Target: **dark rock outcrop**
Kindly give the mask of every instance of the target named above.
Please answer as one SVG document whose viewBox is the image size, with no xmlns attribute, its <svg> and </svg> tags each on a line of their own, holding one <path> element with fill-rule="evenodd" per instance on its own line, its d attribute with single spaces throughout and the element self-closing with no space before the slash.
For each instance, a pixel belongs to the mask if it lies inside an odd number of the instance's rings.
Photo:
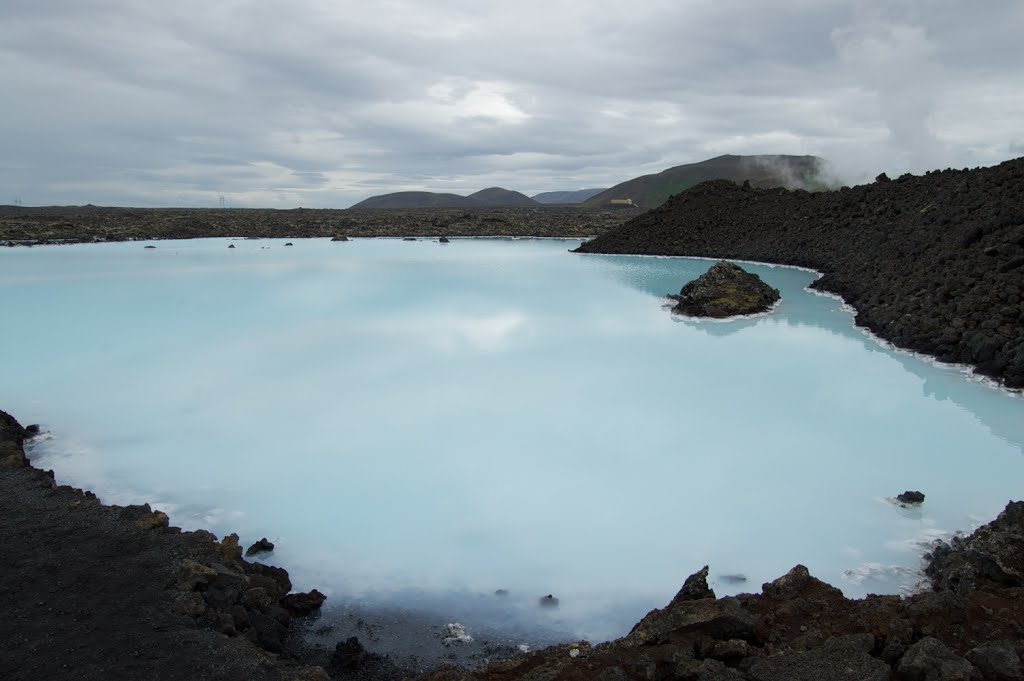
<svg viewBox="0 0 1024 681">
<path fill-rule="evenodd" d="M 1024 502 L 1010 502 L 995 520 L 979 529 L 966 538 L 955 538 L 949 543 L 939 542 L 933 550 L 926 572 L 935 591 L 948 591 L 963 595 L 979 589 L 1005 587 L 1024 588 Z"/>
<path fill-rule="evenodd" d="M 305 593 L 288 594 L 281 599 L 281 603 L 282 607 L 295 617 L 305 617 L 321 607 L 326 600 L 326 596 L 314 588 L 312 591 Z"/>
<path fill-rule="evenodd" d="M 936 638 L 926 637 L 911 646 L 903 656 L 896 669 L 899 679 L 907 681 L 973 681 L 976 671 L 968 661 L 957 655 Z"/>
<path fill-rule="evenodd" d="M 810 267 L 825 273 L 813 287 L 840 295 L 857 310 L 856 323 L 901 347 L 931 355 L 942 361 L 967 364 L 1010 387 L 1024 388 L 1024 268 L 1018 262 L 1024 258 L 1024 157 L 989 168 L 939 171 L 835 191 L 813 192 L 747 188 L 722 180 L 704 183 L 680 193 L 661 206 L 580 246 L 579 252 L 693 256 L 764 261 Z"/>
<path fill-rule="evenodd" d="M 275 545 L 264 537 L 254 543 L 246 550 L 245 555 L 249 557 L 263 553 L 273 552 Z"/>
<path fill-rule="evenodd" d="M 705 565 L 701 570 L 688 577 L 684 582 L 683 586 L 670 603 L 675 603 L 681 601 L 692 600 L 713 599 L 716 597 L 714 592 L 708 585 L 707 580 L 709 572 L 709 566 Z"/>
<path fill-rule="evenodd" d="M 28 465 L 23 448 L 24 440 L 32 435 L 13 417 L 4 411 L 0 411 L 0 468 L 20 468 Z"/>
<path fill-rule="evenodd" d="M 683 286 L 679 295 L 668 296 L 678 302 L 673 308 L 673 312 L 690 316 L 720 318 L 760 313 L 770 309 L 780 298 L 779 291 L 765 284 L 756 274 L 750 273 L 733 263 L 718 261 L 704 274 Z"/>
<path fill-rule="evenodd" d="M 896 496 L 896 500 L 900 503 L 906 505 L 919 505 L 923 503 L 925 499 L 925 495 L 919 491 L 905 491 Z"/>
<path fill-rule="evenodd" d="M 332 243 L 333 242 L 344 242 L 349 241 L 349 238 L 345 235 L 336 235 L 331 238 Z"/>
</svg>

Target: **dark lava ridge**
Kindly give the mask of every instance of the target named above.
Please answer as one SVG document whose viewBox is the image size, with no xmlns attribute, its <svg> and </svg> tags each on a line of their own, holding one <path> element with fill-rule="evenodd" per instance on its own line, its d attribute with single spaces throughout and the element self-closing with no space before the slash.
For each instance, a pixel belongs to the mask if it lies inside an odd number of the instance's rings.
<svg viewBox="0 0 1024 681">
<path fill-rule="evenodd" d="M 934 171 L 921 176 L 906 175 L 891 181 L 883 175 L 873 184 L 831 191 L 814 192 L 751 188 L 726 181 L 709 181 L 677 194 L 663 205 L 581 245 L 577 252 L 691 256 L 771 262 L 813 268 L 824 274 L 812 287 L 839 295 L 857 310 L 856 323 L 900 347 L 931 355 L 944 362 L 963 363 L 1011 388 L 1024 388 L 1024 161 L 1023 157 L 987 169 Z"/>
</svg>

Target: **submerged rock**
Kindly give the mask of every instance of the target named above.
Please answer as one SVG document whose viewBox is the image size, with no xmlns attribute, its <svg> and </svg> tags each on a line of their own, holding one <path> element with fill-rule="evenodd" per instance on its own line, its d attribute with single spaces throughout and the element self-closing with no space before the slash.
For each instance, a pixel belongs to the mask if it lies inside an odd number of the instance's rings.
<svg viewBox="0 0 1024 681">
<path fill-rule="evenodd" d="M 439 243 L 445 244 L 449 243 L 449 239 L 445 236 L 441 236 L 439 239 Z"/>
<path fill-rule="evenodd" d="M 720 318 L 760 313 L 770 309 L 780 298 L 779 291 L 765 284 L 756 274 L 750 273 L 735 264 L 719 260 L 704 274 L 683 286 L 679 295 L 668 296 L 677 301 L 673 312 L 690 316 Z"/>
<path fill-rule="evenodd" d="M 729 574 L 724 574 L 719 576 L 719 580 L 725 583 L 730 584 L 738 584 L 747 582 L 747 577 L 740 573 L 731 573 Z"/>
<path fill-rule="evenodd" d="M 321 607 L 326 600 L 326 596 L 318 590 L 314 589 L 307 593 L 301 593 L 289 594 L 283 597 L 280 602 L 283 608 L 295 617 L 304 617 Z"/>
<path fill-rule="evenodd" d="M 335 669 L 351 672 L 355 672 L 382 661 L 382 656 L 367 651 L 356 637 L 351 637 L 337 643 L 334 652 L 331 657 L 331 664 Z"/>
</svg>

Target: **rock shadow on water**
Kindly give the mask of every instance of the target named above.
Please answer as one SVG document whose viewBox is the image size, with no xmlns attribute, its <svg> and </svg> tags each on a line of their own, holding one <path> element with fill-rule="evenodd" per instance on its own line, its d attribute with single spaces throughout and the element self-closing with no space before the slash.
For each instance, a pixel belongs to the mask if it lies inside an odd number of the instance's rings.
<svg viewBox="0 0 1024 681">
<path fill-rule="evenodd" d="M 766 312 L 762 314 L 719 320 L 689 317 L 677 314 L 671 314 L 672 321 L 689 327 L 713 337 L 726 337 L 757 326 L 765 321 L 768 316 Z M 673 299 L 667 299 L 662 309 L 671 310 L 675 303 Z M 789 320 L 784 320 L 788 324 L 793 325 Z"/>
</svg>

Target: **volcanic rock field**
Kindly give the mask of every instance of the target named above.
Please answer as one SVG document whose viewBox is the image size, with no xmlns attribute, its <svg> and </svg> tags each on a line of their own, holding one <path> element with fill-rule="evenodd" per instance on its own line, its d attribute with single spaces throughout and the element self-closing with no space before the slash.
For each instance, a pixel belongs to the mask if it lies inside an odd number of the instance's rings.
<svg viewBox="0 0 1024 681">
<path fill-rule="evenodd" d="M 693 256 L 752 260 L 809 267 L 825 274 L 813 286 L 841 296 L 857 310 L 857 323 L 900 347 L 936 356 L 941 361 L 966 364 L 1012 388 L 1024 386 L 1024 158 L 981 169 L 936 171 L 922 176 L 906 175 L 892 181 L 882 175 L 872 184 L 826 192 L 755 189 L 725 181 L 707 182 L 679 194 L 663 205 L 581 246 L 577 252 Z"/>
</svg>

